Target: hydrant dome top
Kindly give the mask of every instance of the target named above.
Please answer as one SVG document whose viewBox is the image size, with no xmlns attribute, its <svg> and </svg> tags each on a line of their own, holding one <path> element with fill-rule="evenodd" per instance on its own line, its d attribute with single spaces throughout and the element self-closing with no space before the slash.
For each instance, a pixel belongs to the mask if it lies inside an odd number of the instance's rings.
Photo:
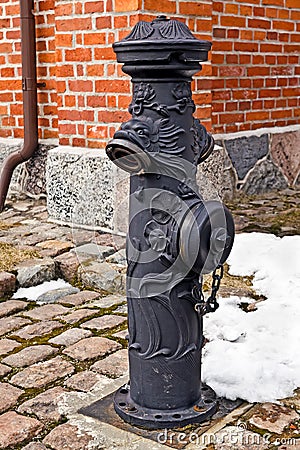
<svg viewBox="0 0 300 450">
<path fill-rule="evenodd" d="M 169 60 L 171 54 L 177 53 L 182 62 L 196 62 L 207 61 L 208 56 L 208 52 L 211 48 L 211 42 L 197 39 L 191 32 L 185 23 L 175 20 L 168 19 L 166 16 L 161 15 L 151 22 L 141 21 L 136 24 L 130 34 L 120 41 L 113 44 L 114 51 L 116 52 L 119 62 L 152 61 L 154 65 L 156 61 L 165 61 Z"/>
</svg>

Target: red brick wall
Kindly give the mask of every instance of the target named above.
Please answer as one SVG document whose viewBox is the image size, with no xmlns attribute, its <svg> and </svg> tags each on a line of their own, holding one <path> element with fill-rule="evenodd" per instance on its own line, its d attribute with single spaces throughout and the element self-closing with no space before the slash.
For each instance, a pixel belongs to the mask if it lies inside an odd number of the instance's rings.
<svg viewBox="0 0 300 450">
<path fill-rule="evenodd" d="M 212 56 L 213 76 L 212 84 L 213 110 L 212 114 L 213 130 L 219 133 L 240 131 L 265 127 L 293 125 L 300 122 L 300 94 L 299 81 L 300 70 L 299 66 L 300 40 L 300 0 L 224 0 L 213 2 L 213 52 Z"/>
<path fill-rule="evenodd" d="M 193 83 L 194 99 L 198 106 L 196 114 L 209 129 L 213 126 L 215 132 L 228 132 L 265 126 L 286 125 L 299 122 L 299 70 L 298 66 L 299 42 L 300 0 L 235 0 L 218 2 L 214 0 L 195 1 L 173 0 L 36 0 L 37 20 L 38 75 L 40 81 L 46 81 L 46 87 L 39 91 L 40 138 L 59 138 L 60 144 L 95 148 L 103 148 L 121 122 L 129 117 L 127 110 L 131 95 L 130 79 L 123 74 L 112 49 L 112 43 L 123 38 L 138 20 L 149 20 L 161 13 L 186 22 L 195 35 L 201 39 L 213 40 L 212 65 L 208 61 Z M 3 0 L 0 5 L 0 137 L 22 137 L 22 104 L 19 23 L 19 0 Z"/>
<path fill-rule="evenodd" d="M 19 0 L 2 0 L 0 7 L 0 137 L 10 137 L 21 138 L 23 135 L 21 76 L 20 33 L 19 4 Z M 46 81 L 46 88 L 39 92 L 39 114 L 40 138 L 50 138 L 57 137 L 56 85 L 55 80 L 55 50 L 54 27 L 54 0 L 45 0 L 36 2 L 35 7 L 36 8 L 38 67 L 38 75 L 39 81 Z"/>
<path fill-rule="evenodd" d="M 56 31 L 57 71 L 56 75 L 58 96 L 58 111 L 60 143 L 66 145 L 100 148 L 105 147 L 108 138 L 112 136 L 122 121 L 126 120 L 130 117 L 127 110 L 131 97 L 131 85 L 129 77 L 123 74 L 121 66 L 116 63 L 116 57 L 112 49 L 112 43 L 125 37 L 133 26 L 138 20 L 152 20 L 157 14 L 157 2 L 150 0 L 145 0 L 143 5 L 141 0 L 115 0 L 115 8 L 112 12 L 112 1 L 75 2 L 56 1 Z M 163 1 L 159 3 L 161 12 L 186 20 L 194 31 L 204 30 L 198 37 L 211 38 L 211 24 L 212 6 L 211 1 L 197 3 L 198 7 L 191 14 L 191 2 Z M 201 87 L 196 80 L 198 92 L 196 99 L 200 106 L 196 114 L 210 125 L 211 109 L 211 99 L 210 92 L 200 93 L 200 89 L 208 89 L 206 80 Z M 209 63 L 204 72 L 207 77 L 211 75 Z M 204 19 L 199 19 L 194 16 L 200 12 L 200 7 Z M 147 15 L 140 12 L 143 7 L 147 10 Z"/>
</svg>

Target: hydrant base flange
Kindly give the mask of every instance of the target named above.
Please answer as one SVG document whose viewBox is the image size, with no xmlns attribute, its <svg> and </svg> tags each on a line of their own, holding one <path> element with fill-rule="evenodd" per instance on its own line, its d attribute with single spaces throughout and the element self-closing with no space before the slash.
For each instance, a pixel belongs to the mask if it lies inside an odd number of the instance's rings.
<svg viewBox="0 0 300 450">
<path fill-rule="evenodd" d="M 209 386 L 202 384 L 201 391 L 201 398 L 196 404 L 188 408 L 168 410 L 152 409 L 144 407 L 135 403 L 130 396 L 130 385 L 125 385 L 116 391 L 114 398 L 114 408 L 118 415 L 125 421 L 132 425 L 149 429 L 156 429 L 182 427 L 192 423 L 200 423 L 205 421 L 215 414 L 218 407 L 218 403 L 215 392 Z"/>
</svg>

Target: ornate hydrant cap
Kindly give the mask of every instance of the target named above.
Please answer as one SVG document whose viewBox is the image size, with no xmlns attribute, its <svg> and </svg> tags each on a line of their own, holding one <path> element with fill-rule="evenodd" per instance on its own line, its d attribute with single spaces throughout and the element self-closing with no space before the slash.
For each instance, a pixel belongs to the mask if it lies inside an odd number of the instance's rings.
<svg viewBox="0 0 300 450">
<path fill-rule="evenodd" d="M 113 47 L 117 55 L 118 62 L 125 63 L 125 70 L 127 64 L 146 64 L 148 68 L 159 64 L 161 70 L 162 64 L 170 66 L 180 69 L 187 66 L 191 69 L 195 69 L 190 75 L 200 70 L 199 62 L 207 61 L 208 57 L 208 53 L 211 48 L 211 42 L 195 38 L 185 23 L 175 20 L 170 20 L 165 16 L 161 15 L 151 22 L 141 21 L 137 23 L 129 35 L 122 40 L 114 44 Z M 124 70 L 127 73 L 132 73 L 129 71 Z"/>
</svg>

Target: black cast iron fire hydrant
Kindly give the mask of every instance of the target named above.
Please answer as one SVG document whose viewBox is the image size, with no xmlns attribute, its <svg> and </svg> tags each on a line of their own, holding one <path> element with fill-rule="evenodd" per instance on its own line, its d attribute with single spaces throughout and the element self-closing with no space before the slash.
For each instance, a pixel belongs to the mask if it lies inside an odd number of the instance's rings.
<svg viewBox="0 0 300 450">
<path fill-rule="evenodd" d="M 115 393 L 114 404 L 116 412 L 128 423 L 149 428 L 159 428 L 181 426 L 205 420 L 216 411 L 217 404 L 214 392 L 207 386 L 201 385 L 201 348 L 203 344 L 202 315 L 217 308 L 216 294 L 222 273 L 222 265 L 230 253 L 234 236 L 234 226 L 232 216 L 224 205 L 217 201 L 203 201 L 196 183 L 196 166 L 206 159 L 213 150 L 214 141 L 199 120 L 192 116 L 195 109 L 190 86 L 192 75 L 201 70 L 200 62 L 207 60 L 210 43 L 196 39 L 185 24 L 159 15 L 152 23 L 140 21 L 127 37 L 113 46 L 119 62 L 123 63 L 123 71 L 133 78 L 133 99 L 129 108 L 132 118 L 121 126 L 107 146 L 107 155 L 119 167 L 130 173 L 130 204 L 129 231 L 127 239 L 127 297 L 128 305 L 130 382 Z M 202 292 L 202 274 L 214 272 L 211 296 L 205 301 Z"/>
</svg>

